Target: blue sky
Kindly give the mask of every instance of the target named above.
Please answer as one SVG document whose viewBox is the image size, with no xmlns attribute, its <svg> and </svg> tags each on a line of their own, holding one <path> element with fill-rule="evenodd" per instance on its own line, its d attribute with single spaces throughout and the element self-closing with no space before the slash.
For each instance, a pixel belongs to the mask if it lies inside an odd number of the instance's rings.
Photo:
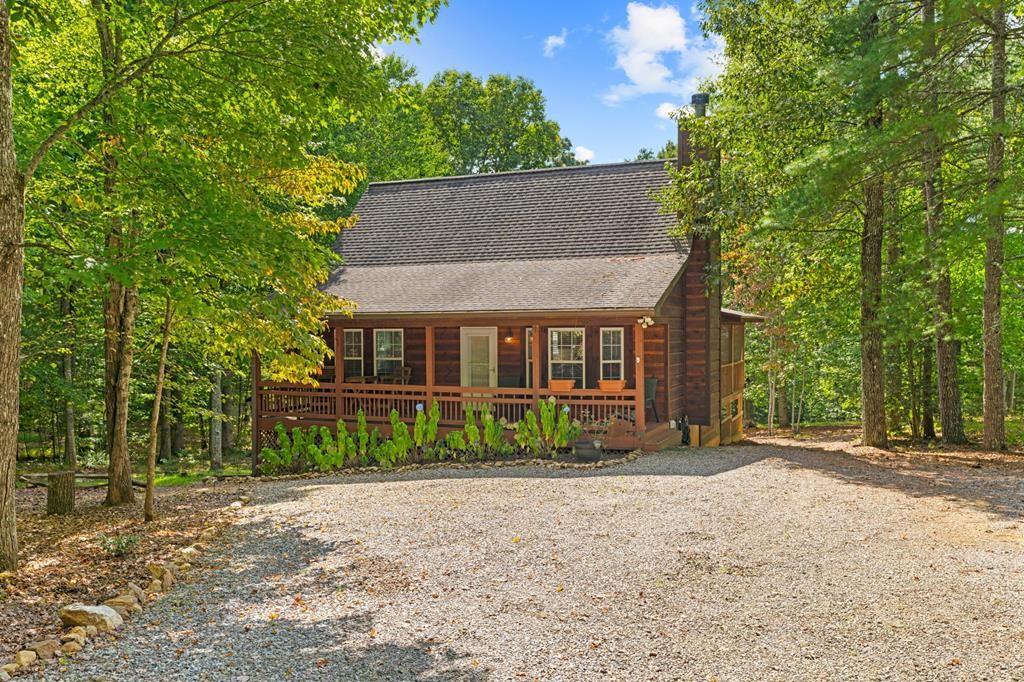
<svg viewBox="0 0 1024 682">
<path fill-rule="evenodd" d="M 450 0 L 435 23 L 422 29 L 419 44 L 399 44 L 386 47 L 413 62 L 424 82 L 441 70 L 452 68 L 477 74 L 504 73 L 526 76 L 536 82 L 547 98 L 549 116 L 557 121 L 578 150 L 578 156 L 596 163 L 620 161 L 634 156 L 641 147 L 658 148 L 673 136 L 675 125 L 666 114 L 688 100 L 700 78 L 715 74 L 721 63 L 719 41 L 703 39 L 696 10 L 690 2 L 603 0 Z"/>
</svg>

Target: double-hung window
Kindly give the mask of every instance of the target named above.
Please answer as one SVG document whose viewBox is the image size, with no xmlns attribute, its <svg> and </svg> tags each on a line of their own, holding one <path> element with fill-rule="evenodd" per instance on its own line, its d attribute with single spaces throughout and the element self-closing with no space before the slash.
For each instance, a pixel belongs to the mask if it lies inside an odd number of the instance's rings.
<svg viewBox="0 0 1024 682">
<path fill-rule="evenodd" d="M 549 333 L 549 379 L 576 379 L 578 388 L 585 386 L 585 336 L 583 328 L 550 328 Z"/>
<path fill-rule="evenodd" d="M 624 352 L 624 328 L 604 328 L 600 329 L 601 341 L 601 380 L 624 380 L 624 368 L 623 364 Z"/>
<path fill-rule="evenodd" d="M 343 369 L 345 378 L 356 377 L 360 377 L 364 375 L 363 344 L 363 337 L 364 333 L 362 329 L 345 329 L 343 340 Z"/>
<path fill-rule="evenodd" d="M 399 375 L 404 365 L 404 329 L 375 329 L 374 334 L 374 366 L 376 377 L 393 377 Z"/>
</svg>

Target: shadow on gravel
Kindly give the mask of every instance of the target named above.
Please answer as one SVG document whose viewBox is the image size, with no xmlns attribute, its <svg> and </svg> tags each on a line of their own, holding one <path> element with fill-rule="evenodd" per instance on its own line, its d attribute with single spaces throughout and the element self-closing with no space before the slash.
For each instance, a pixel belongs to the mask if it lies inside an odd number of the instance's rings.
<svg viewBox="0 0 1024 682">
<path fill-rule="evenodd" d="M 346 540 L 324 541 L 302 517 L 278 518 L 251 520 L 229 530 L 219 548 L 206 557 L 210 570 L 199 581 L 184 583 L 137 619 L 116 645 L 116 656 L 95 656 L 91 671 L 75 665 L 65 672 L 68 680 L 121 679 L 124 671 L 133 670 L 132 680 L 412 680 L 455 680 L 475 682 L 487 679 L 491 673 L 445 642 L 428 638 L 375 631 L 374 611 L 364 605 L 383 594 L 399 600 L 409 584 L 403 568 L 364 554 L 359 544 Z"/>
<path fill-rule="evenodd" d="M 932 497 L 969 505 L 982 511 L 1001 516 L 1012 521 L 1024 519 L 1024 467 L 986 466 L 973 467 L 963 463 L 935 462 L 894 455 L 884 460 L 862 458 L 843 451 L 826 450 L 812 445 L 759 445 L 755 447 L 770 449 L 773 457 L 786 461 L 790 466 L 814 470 L 854 485 L 864 485 L 892 490 L 914 497 Z"/>
<path fill-rule="evenodd" d="M 979 469 L 957 463 L 923 461 L 900 457 L 879 461 L 814 446 L 759 444 L 748 441 L 743 444 L 703 450 L 680 449 L 664 451 L 624 465 L 595 470 L 553 469 L 537 467 L 506 467 L 490 469 L 438 469 L 389 474 L 355 475 L 297 482 L 284 494 L 293 498 L 303 497 L 311 488 L 326 485 L 354 485 L 385 481 L 390 482 L 492 478 L 581 479 L 613 476 L 654 476 L 711 477 L 769 460 L 782 461 L 793 467 L 813 470 L 854 485 L 865 485 L 893 490 L 915 497 L 935 497 L 964 503 L 1011 520 L 1024 519 L 1024 468 L 986 467 Z"/>
<path fill-rule="evenodd" d="M 411 583 L 403 567 L 364 554 L 359 544 L 350 540 L 324 541 L 322 534 L 307 532 L 313 528 L 298 517 L 273 523 L 263 520 L 242 525 L 230 551 L 231 566 L 221 569 L 235 574 L 232 579 L 238 590 L 222 608 L 229 614 L 239 601 L 244 606 L 275 609 L 276 618 L 246 619 L 240 623 L 247 649 L 255 652 L 248 666 L 255 679 L 263 679 L 267 672 L 295 674 L 295 679 L 416 680 L 463 680 L 470 682 L 487 679 L 488 670 L 471 667 L 468 655 L 462 654 L 442 642 L 420 638 L 406 644 L 375 640 L 374 620 L 371 612 L 344 604 L 346 597 L 359 598 L 366 594 L 395 596 L 398 600 Z M 293 665 L 281 670 L 281 659 Z M 381 640 L 391 633 L 380 633 Z"/>
</svg>

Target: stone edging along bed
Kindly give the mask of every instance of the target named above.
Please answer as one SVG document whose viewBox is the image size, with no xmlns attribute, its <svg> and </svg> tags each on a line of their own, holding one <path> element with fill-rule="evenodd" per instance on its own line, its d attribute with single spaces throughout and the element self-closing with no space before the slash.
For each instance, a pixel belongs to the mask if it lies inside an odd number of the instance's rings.
<svg viewBox="0 0 1024 682">
<path fill-rule="evenodd" d="M 243 495 L 220 511 L 220 517 L 201 531 L 195 544 L 178 549 L 169 560 L 151 562 L 146 566 L 151 579 L 145 589 L 131 581 L 115 596 L 97 605 L 88 605 L 76 602 L 60 608 L 58 614 L 65 629 L 56 635 L 29 643 L 16 653 L 11 661 L 0 667 L 0 682 L 6 682 L 13 675 L 35 671 L 43 667 L 65 664 L 84 648 L 89 639 L 112 634 L 124 625 L 124 621 L 167 594 L 178 580 L 187 578 L 195 561 L 201 557 L 208 543 L 214 540 L 233 520 L 226 515 L 239 511 L 250 499 Z"/>
<path fill-rule="evenodd" d="M 486 460 L 475 462 L 439 462 L 411 464 L 388 468 L 376 466 L 340 469 L 324 472 L 318 471 L 270 476 L 245 476 L 231 479 L 237 481 L 267 482 L 297 480 L 341 476 L 354 476 L 370 474 L 391 474 L 440 469 L 473 470 L 530 466 L 554 469 L 585 470 L 596 470 L 617 466 L 637 460 L 646 454 L 642 449 L 636 449 L 619 458 L 582 463 L 546 459 Z M 206 480 L 214 480 L 216 476 Z"/>
<path fill-rule="evenodd" d="M 195 560 L 201 557 L 207 543 L 215 539 L 233 520 L 224 518 L 202 530 L 196 543 L 178 550 L 172 558 L 162 562 L 152 562 L 147 565 L 151 580 L 145 589 L 132 582 L 127 582 L 124 589 L 114 597 L 96 605 L 77 603 L 67 605 L 59 610 L 60 619 L 66 629 L 58 635 L 30 643 L 15 654 L 12 661 L 0 667 L 0 682 L 5 682 L 13 675 L 36 670 L 41 666 L 64 663 L 82 650 L 88 639 L 115 632 L 129 618 L 165 595 L 179 579 L 187 578 Z M 574 470 L 599 470 L 635 461 L 646 453 L 638 449 L 619 458 L 582 463 L 543 459 L 501 460 L 473 462 L 441 462 L 405 465 L 392 468 L 372 467 L 276 476 L 246 477 L 232 477 L 233 481 L 268 482 L 372 474 L 390 474 L 439 469 L 474 470 L 531 466 L 551 469 Z M 223 509 L 224 513 L 236 512 L 251 500 L 249 496 L 243 495 Z"/>
</svg>

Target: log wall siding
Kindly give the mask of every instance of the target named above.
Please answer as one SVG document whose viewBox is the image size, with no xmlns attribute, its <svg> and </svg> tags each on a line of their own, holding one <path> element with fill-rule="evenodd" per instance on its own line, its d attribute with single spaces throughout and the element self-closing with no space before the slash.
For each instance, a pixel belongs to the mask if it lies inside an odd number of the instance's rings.
<svg viewBox="0 0 1024 682">
<path fill-rule="evenodd" d="M 404 329 L 404 347 L 405 365 L 411 368 L 410 383 L 419 385 L 426 384 L 426 366 L 425 327 L 413 327 Z"/>
<path fill-rule="evenodd" d="M 461 384 L 460 346 L 461 342 L 459 327 L 436 327 L 435 332 L 435 376 L 434 381 L 435 385 L 448 386 Z"/>
<path fill-rule="evenodd" d="M 681 277 L 665 299 L 659 319 L 665 323 L 667 338 L 667 353 L 666 400 L 664 419 L 674 419 L 681 420 L 688 414 L 685 402 L 686 386 L 685 379 L 687 354 L 685 344 L 685 330 L 684 283 Z"/>
<path fill-rule="evenodd" d="M 668 327 L 663 324 L 657 324 L 645 330 L 644 341 L 644 367 L 646 378 L 657 377 L 658 381 L 655 396 L 655 403 L 659 420 L 663 422 L 669 419 L 667 398 L 668 394 L 669 375 L 668 358 Z M 653 414 L 649 417 L 653 422 Z"/>
<path fill-rule="evenodd" d="M 577 388 L 597 389 L 600 376 L 601 341 L 600 329 L 604 327 L 623 328 L 623 370 L 627 386 L 632 386 L 635 379 L 634 343 L 631 329 L 635 319 L 610 318 L 581 320 L 574 319 L 541 327 L 541 345 L 540 363 L 542 386 L 546 386 L 548 378 L 548 328 L 583 327 L 585 331 L 586 356 L 585 361 L 586 385 Z M 374 329 L 404 329 L 405 365 L 412 369 L 411 384 L 427 384 L 426 369 L 425 327 L 408 327 L 381 321 L 374 322 L 375 326 L 346 320 L 331 322 L 331 326 L 339 328 L 339 334 L 344 328 L 363 327 L 364 374 L 374 375 Z M 526 381 L 526 326 L 478 324 L 467 320 L 466 326 L 496 326 L 498 331 L 498 378 L 517 376 L 521 387 Z M 433 384 L 437 386 L 461 386 L 461 327 L 437 326 L 435 330 L 435 375 Z M 648 366 L 647 376 L 659 376 L 659 395 L 658 409 L 660 417 L 668 405 L 665 401 L 664 356 L 666 345 L 664 333 L 648 331 L 649 343 L 656 344 L 657 350 L 647 349 Z M 512 343 L 506 343 L 505 337 L 511 337 Z"/>
</svg>

